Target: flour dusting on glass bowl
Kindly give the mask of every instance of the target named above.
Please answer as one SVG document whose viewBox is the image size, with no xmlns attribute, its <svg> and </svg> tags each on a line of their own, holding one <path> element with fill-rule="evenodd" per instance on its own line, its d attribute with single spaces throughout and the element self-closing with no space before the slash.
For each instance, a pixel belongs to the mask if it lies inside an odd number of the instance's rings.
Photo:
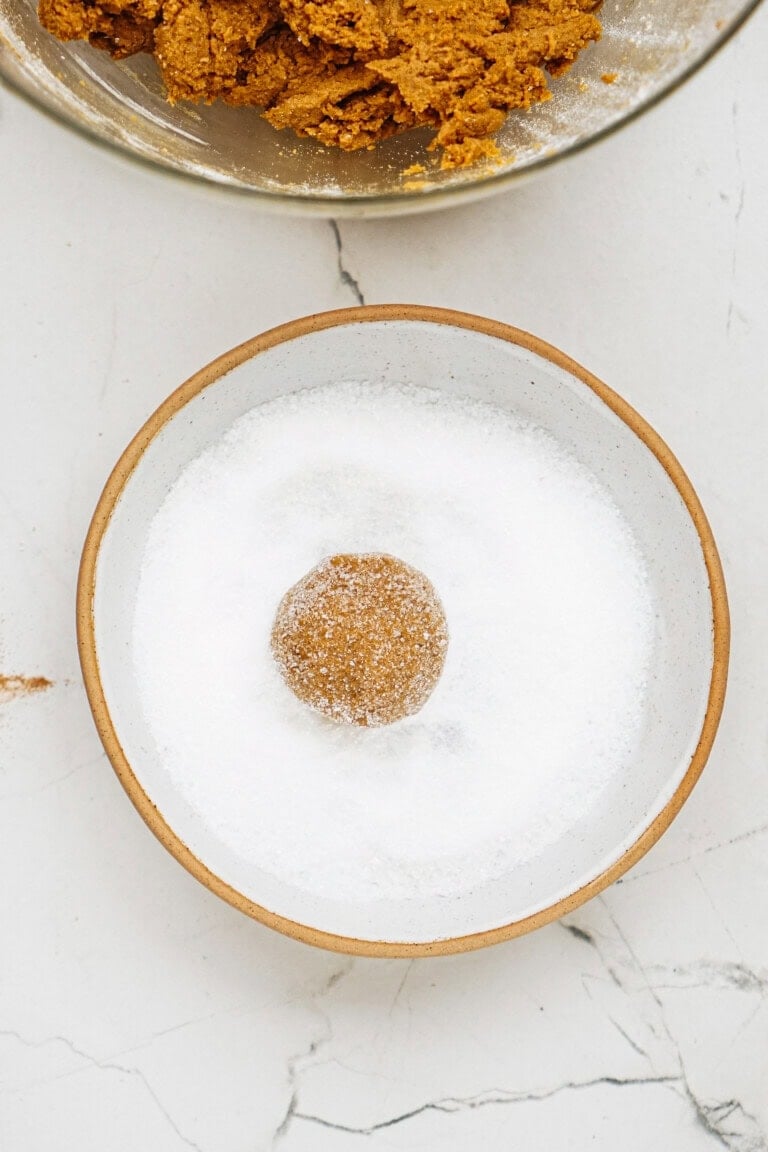
<svg viewBox="0 0 768 1152">
<path fill-rule="evenodd" d="M 728 612 L 717 552 L 697 498 L 670 451 L 621 399 L 553 348 L 504 325 L 441 310 L 387 306 L 313 316 L 257 338 L 202 371 L 167 400 L 123 454 L 98 505 L 84 551 L 79 589 L 79 644 L 89 699 L 109 757 L 134 804 L 165 845 L 201 882 L 245 912 L 291 935 L 338 950 L 384 955 L 426 954 L 478 947 L 535 928 L 589 898 L 634 863 L 670 824 L 703 768 L 718 725 L 727 668 Z M 284 593 L 330 555 L 394 556 L 429 579 L 444 610 L 449 645 L 438 681 L 405 718 L 371 727 L 338 723 L 294 694 L 271 654 L 270 633 Z"/>
<path fill-rule="evenodd" d="M 759 0 L 607 0 L 600 12 L 603 40 L 581 53 L 570 72 L 552 80 L 552 99 L 525 112 L 511 113 L 498 135 L 499 165 L 441 172 L 427 148 L 432 134 L 419 129 L 391 138 L 369 151 L 345 153 L 274 130 L 254 109 L 167 103 L 154 60 L 141 54 L 118 63 L 83 43 L 60 44 L 39 26 L 34 0 L 0 0 L 0 76 L 46 111 L 84 134 L 156 169 L 213 188 L 257 198 L 262 206 L 327 215 L 378 215 L 419 211 L 485 195 L 546 167 L 602 137 L 656 102 L 705 62 L 755 8 Z M 415 180 L 404 174 L 425 166 Z"/>
</svg>

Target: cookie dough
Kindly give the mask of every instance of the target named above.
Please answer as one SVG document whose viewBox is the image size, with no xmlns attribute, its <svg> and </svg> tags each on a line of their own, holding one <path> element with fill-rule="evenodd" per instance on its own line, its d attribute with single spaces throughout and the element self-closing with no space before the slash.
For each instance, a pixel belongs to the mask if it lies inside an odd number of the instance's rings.
<svg viewBox="0 0 768 1152">
<path fill-rule="evenodd" d="M 338 554 L 323 561 L 286 593 L 278 608 L 271 636 L 272 651 L 285 681 L 300 700 L 333 720 L 363 726 L 387 725 L 418 711 L 430 696 L 442 672 L 448 641 L 447 623 L 440 602 L 427 576 L 393 556 L 376 554 Z"/>
<path fill-rule="evenodd" d="M 432 148 L 440 148 L 442 168 L 463 167 L 499 154 L 492 138 L 511 109 L 525 109 L 550 97 L 546 73 L 557 76 L 568 68 L 583 48 L 600 38 L 599 0 L 340 0 L 39 0 L 41 23 L 61 40 L 86 39 L 119 59 L 141 51 L 154 52 L 171 100 L 259 106 L 270 124 L 348 151 L 372 146 L 388 136 L 422 124 L 436 129 Z"/>
</svg>

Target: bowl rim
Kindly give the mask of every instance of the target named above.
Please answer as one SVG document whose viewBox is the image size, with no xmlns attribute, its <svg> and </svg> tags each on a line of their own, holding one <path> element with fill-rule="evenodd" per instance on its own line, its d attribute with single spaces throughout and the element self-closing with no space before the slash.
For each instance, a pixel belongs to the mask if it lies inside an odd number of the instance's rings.
<svg viewBox="0 0 768 1152">
<path fill-rule="evenodd" d="M 271 329 L 220 356 L 193 375 L 166 398 L 138 431 L 118 460 L 104 486 L 87 533 L 78 574 L 76 613 L 78 651 L 88 700 L 101 741 L 115 773 L 141 817 L 166 849 L 204 886 L 242 912 L 285 935 L 325 949 L 360 956 L 395 958 L 446 955 L 478 949 L 525 934 L 571 912 L 613 883 L 644 856 L 673 822 L 696 784 L 707 761 L 719 724 L 726 691 L 730 641 L 729 609 L 723 571 L 712 531 L 696 492 L 677 459 L 656 431 L 617 393 L 557 348 L 526 332 L 498 321 L 438 307 L 390 304 L 348 308 L 306 316 Z M 210 870 L 177 835 L 143 789 L 122 748 L 109 711 L 99 671 L 93 610 L 99 550 L 106 530 L 124 488 L 150 444 L 169 421 L 202 391 L 248 360 L 285 342 L 333 327 L 384 321 L 417 321 L 465 329 L 511 343 L 548 361 L 587 387 L 616 414 L 656 457 L 681 497 L 697 532 L 709 580 L 713 626 L 713 658 L 707 706 L 696 747 L 684 776 L 664 808 L 623 854 L 588 883 L 530 916 L 488 930 L 424 942 L 372 941 L 328 932 L 282 916 L 249 899 Z"/>
<path fill-rule="evenodd" d="M 0 33 L 0 82 L 51 119 L 121 160 L 134 163 L 156 176 L 166 175 L 187 186 L 210 191 L 222 196 L 255 201 L 266 210 L 327 217 L 382 216 L 415 213 L 484 198 L 578 154 L 607 139 L 657 105 L 683 85 L 717 54 L 755 11 L 762 0 L 744 0 L 741 8 L 683 70 L 626 112 L 590 136 L 572 143 L 556 153 L 541 155 L 523 167 L 496 173 L 485 173 L 476 180 L 440 187 L 363 196 L 310 195 L 250 188 L 164 164 L 160 159 L 141 156 L 121 141 L 103 136 L 74 116 L 48 104 L 32 90 L 16 82 L 3 67 L 3 53 L 17 54 Z"/>
</svg>

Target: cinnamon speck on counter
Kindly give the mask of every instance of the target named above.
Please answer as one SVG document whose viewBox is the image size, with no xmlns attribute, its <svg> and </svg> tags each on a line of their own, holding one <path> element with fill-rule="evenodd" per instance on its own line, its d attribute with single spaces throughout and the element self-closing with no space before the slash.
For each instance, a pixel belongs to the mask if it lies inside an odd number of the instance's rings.
<svg viewBox="0 0 768 1152">
<path fill-rule="evenodd" d="M 29 677 L 18 675 L 9 676 L 0 674 L 0 702 L 6 701 L 41 692 L 46 690 L 53 686 L 52 681 L 42 676 Z"/>
</svg>

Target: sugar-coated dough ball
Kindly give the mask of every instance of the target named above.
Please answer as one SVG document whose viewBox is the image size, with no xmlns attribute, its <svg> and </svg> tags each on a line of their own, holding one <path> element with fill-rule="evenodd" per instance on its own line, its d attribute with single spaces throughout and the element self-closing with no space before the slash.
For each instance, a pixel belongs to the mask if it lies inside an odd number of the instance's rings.
<svg viewBox="0 0 768 1152">
<path fill-rule="evenodd" d="M 448 631 L 443 608 L 433 586 L 424 574 L 393 556 L 377 554 L 337 554 L 322 561 L 287 592 L 279 606 L 272 631 L 272 651 L 287 684 L 301 701 L 336 721 L 366 726 L 387 725 L 417 712 L 430 696 L 442 672 L 448 643 Z"/>
</svg>

